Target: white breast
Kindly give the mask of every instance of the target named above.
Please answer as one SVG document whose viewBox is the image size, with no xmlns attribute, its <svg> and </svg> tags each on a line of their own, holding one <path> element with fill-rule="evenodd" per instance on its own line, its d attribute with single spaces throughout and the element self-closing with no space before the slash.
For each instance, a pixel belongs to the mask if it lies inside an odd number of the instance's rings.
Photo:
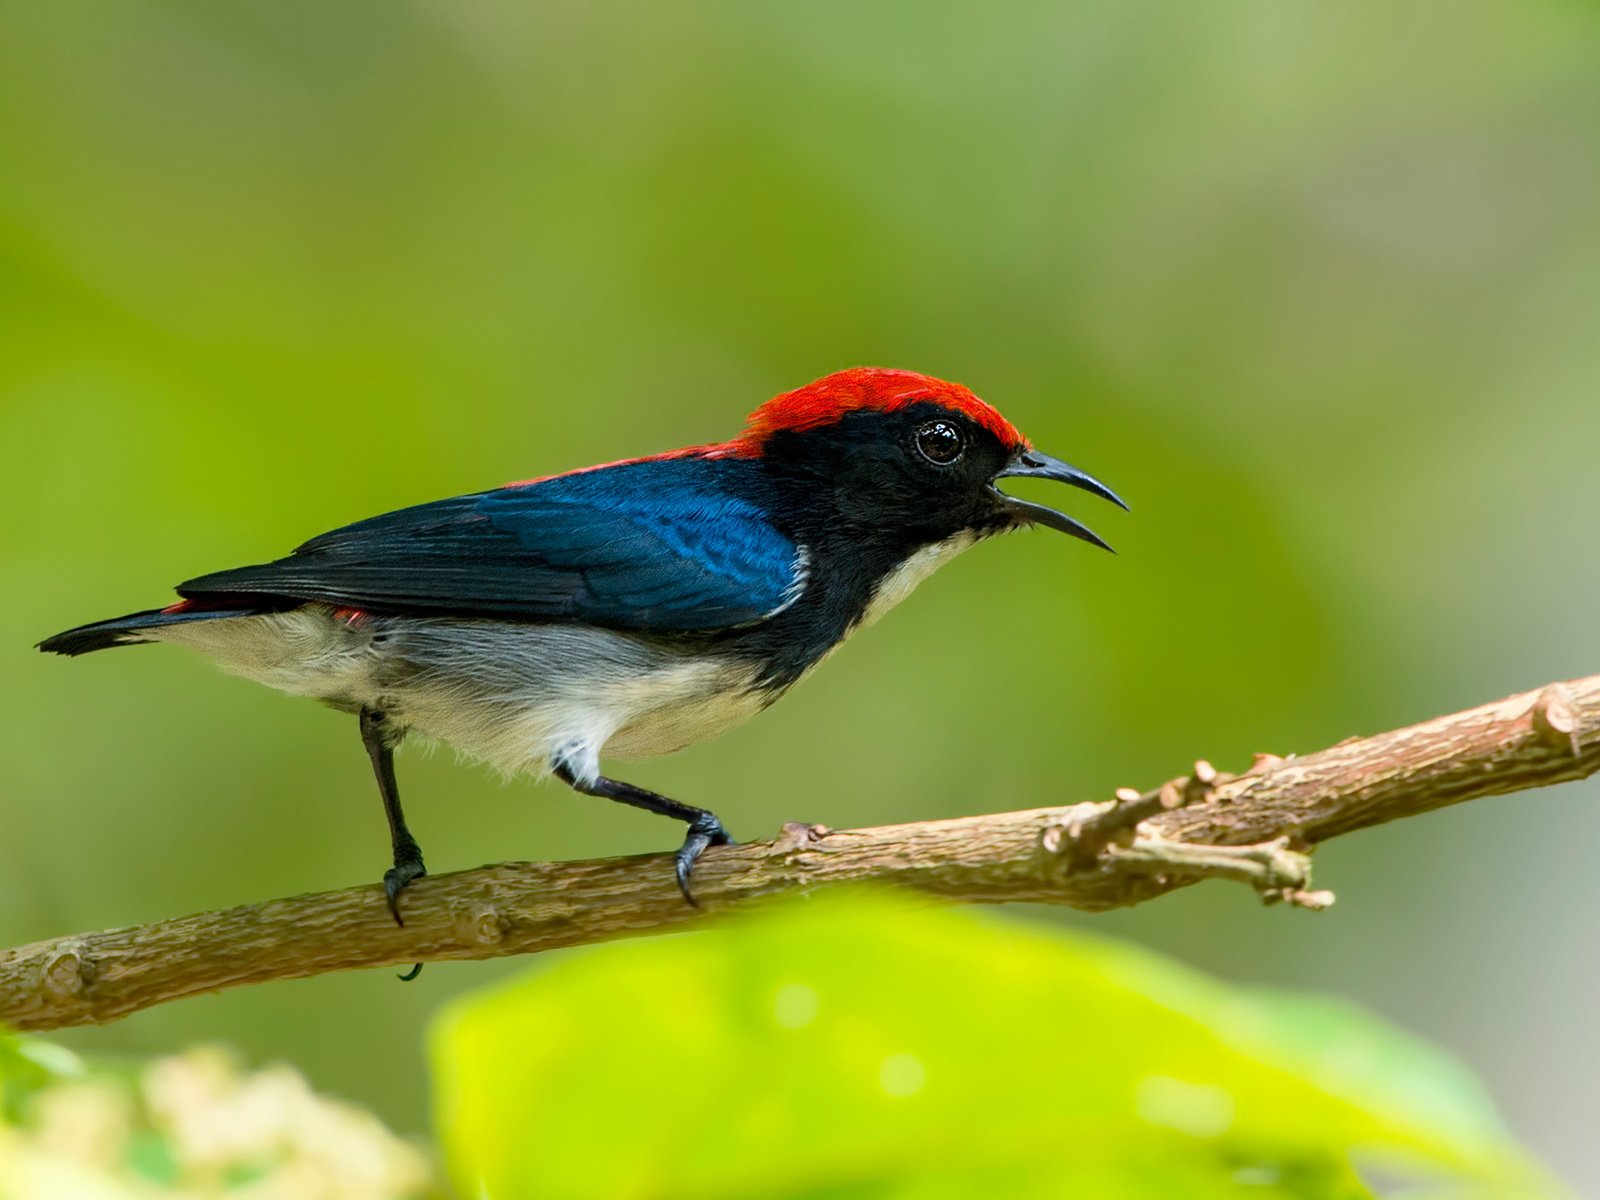
<svg viewBox="0 0 1600 1200">
<path fill-rule="evenodd" d="M 920 583 L 940 567 L 976 542 L 976 536 L 969 532 L 961 532 L 943 541 L 930 544 L 914 552 L 899 564 L 878 586 L 866 608 L 859 623 L 862 628 L 872 624 L 907 596 Z"/>
</svg>

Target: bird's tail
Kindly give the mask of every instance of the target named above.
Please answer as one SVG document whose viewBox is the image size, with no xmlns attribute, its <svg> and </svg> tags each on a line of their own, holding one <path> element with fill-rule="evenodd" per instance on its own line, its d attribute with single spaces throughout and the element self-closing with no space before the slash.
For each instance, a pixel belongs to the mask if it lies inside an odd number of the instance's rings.
<svg viewBox="0 0 1600 1200">
<path fill-rule="evenodd" d="M 143 611 L 74 628 L 55 635 L 38 644 L 38 650 L 71 657 L 112 647 L 136 644 L 152 640 L 146 631 L 182 623 L 251 615 L 253 609 L 237 607 L 201 607 L 187 601 L 162 609 Z"/>
</svg>

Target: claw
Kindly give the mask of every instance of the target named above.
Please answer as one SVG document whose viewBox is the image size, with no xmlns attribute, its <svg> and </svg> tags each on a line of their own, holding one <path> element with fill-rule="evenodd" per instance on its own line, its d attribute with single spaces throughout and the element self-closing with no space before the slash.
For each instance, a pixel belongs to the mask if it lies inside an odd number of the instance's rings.
<svg viewBox="0 0 1600 1200">
<path fill-rule="evenodd" d="M 404 927 L 404 921 L 399 910 L 398 900 L 402 890 L 414 880 L 427 874 L 422 858 L 418 857 L 399 860 L 384 875 L 383 882 L 389 908 L 397 925 Z"/>
<path fill-rule="evenodd" d="M 706 849 L 713 845 L 728 845 L 735 844 L 718 819 L 713 814 L 704 813 L 689 824 L 689 833 L 675 857 L 675 874 L 679 888 L 687 903 L 694 907 L 700 907 L 690 889 L 690 878 L 695 864 Z"/>
<path fill-rule="evenodd" d="M 405 923 L 399 911 L 398 900 L 403 889 L 414 880 L 428 874 L 419 851 L 412 856 L 397 859 L 394 866 L 385 873 L 383 883 L 389 909 L 397 925 L 403 927 Z M 411 982 L 419 976 L 424 964 L 418 962 L 407 972 L 396 977 L 403 982 Z"/>
</svg>

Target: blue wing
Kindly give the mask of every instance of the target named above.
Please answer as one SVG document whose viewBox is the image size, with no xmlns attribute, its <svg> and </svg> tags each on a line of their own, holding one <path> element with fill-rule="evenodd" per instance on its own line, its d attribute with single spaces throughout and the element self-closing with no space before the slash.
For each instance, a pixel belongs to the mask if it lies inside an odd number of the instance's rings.
<svg viewBox="0 0 1600 1200">
<path fill-rule="evenodd" d="M 180 595 L 201 601 L 226 595 L 323 602 L 376 611 L 547 620 L 569 619 L 624 630 L 672 632 L 706 631 L 753 623 L 784 607 L 803 583 L 799 551 L 754 502 L 730 487 L 753 463 L 687 458 L 628 463 L 404 509 L 323 534 L 280 561 L 203 576 L 179 586 Z"/>
</svg>

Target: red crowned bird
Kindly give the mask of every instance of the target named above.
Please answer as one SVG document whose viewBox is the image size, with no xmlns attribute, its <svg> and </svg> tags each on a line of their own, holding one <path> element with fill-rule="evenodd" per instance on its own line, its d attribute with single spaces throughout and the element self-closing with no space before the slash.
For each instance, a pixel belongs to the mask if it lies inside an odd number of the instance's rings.
<svg viewBox="0 0 1600 1200">
<path fill-rule="evenodd" d="M 178 603 L 72 629 L 43 641 L 41 650 L 67 655 L 151 641 L 186 645 L 246 678 L 356 714 L 389 822 L 394 860 L 383 883 L 397 921 L 401 889 L 425 872 L 422 854 L 403 818 L 392 753 L 409 732 L 437 740 L 506 771 L 554 775 L 575 789 L 683 821 L 688 833 L 676 857 L 676 878 L 687 899 L 693 866 L 705 848 L 730 841 L 714 814 L 602 774 L 602 759 L 660 756 L 712 737 L 764 710 L 855 630 L 876 620 L 939 566 L 984 537 L 1039 524 L 1105 548 L 1105 542 L 1068 515 L 1000 492 L 997 481 L 1013 478 L 1054 480 L 1127 506 L 1097 479 L 1034 448 L 1009 421 L 963 386 L 905 370 L 857 368 L 830 375 L 761 405 L 734 440 L 599 466 L 406 508 L 324 533 L 278 561 L 202 575 L 178 586 Z"/>
</svg>

